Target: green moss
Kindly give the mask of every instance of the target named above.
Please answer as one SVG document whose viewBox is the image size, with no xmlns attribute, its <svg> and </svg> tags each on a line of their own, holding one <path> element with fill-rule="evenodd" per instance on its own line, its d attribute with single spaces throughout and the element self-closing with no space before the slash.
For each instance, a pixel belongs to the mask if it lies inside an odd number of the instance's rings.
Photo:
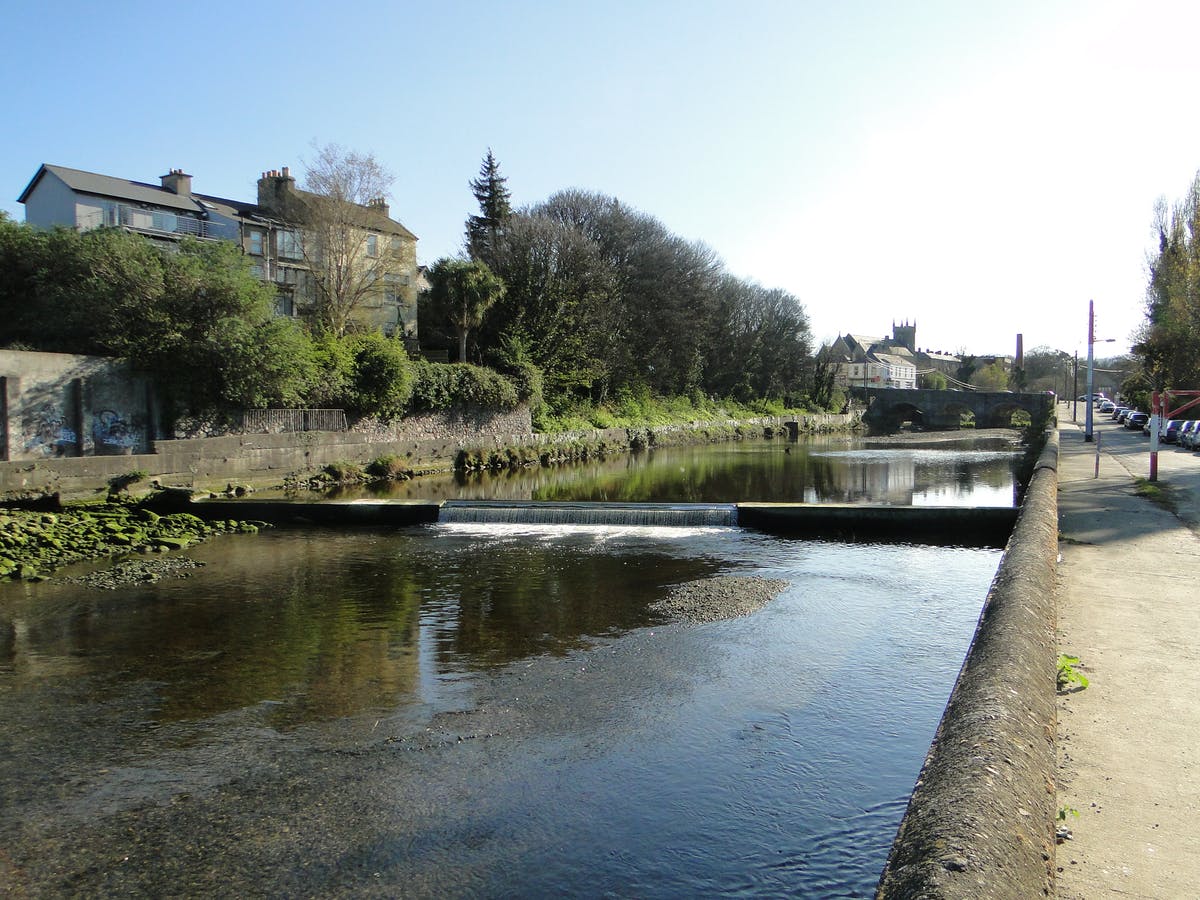
<svg viewBox="0 0 1200 900">
<path fill-rule="evenodd" d="M 141 552 L 181 549 L 215 534 L 231 531 L 257 532 L 257 524 L 230 521 L 210 524 L 196 516 L 184 513 L 160 516 L 145 508 L 126 501 L 99 505 L 92 503 L 73 505 L 56 514 L 9 510 L 0 520 L 0 578 L 40 580 L 59 567 L 77 562 Z"/>
</svg>

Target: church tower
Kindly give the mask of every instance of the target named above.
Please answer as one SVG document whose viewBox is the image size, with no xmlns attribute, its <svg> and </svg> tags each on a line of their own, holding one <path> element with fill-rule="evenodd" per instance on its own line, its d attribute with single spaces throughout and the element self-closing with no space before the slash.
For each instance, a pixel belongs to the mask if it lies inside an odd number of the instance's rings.
<svg viewBox="0 0 1200 900">
<path fill-rule="evenodd" d="M 907 321 L 901 325 L 897 325 L 893 320 L 893 342 L 901 345 L 905 347 L 911 352 L 916 352 L 916 323 L 915 321 L 910 325 Z"/>
</svg>

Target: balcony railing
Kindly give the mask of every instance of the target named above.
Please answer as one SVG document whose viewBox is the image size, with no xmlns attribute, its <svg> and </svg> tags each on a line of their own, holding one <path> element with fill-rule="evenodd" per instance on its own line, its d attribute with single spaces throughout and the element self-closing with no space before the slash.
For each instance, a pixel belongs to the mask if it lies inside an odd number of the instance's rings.
<svg viewBox="0 0 1200 900">
<path fill-rule="evenodd" d="M 110 204 L 103 209 L 103 226 L 129 228 L 146 234 L 168 236 L 190 236 L 198 238 L 215 240 L 221 238 L 219 226 L 207 220 L 166 211 L 136 207 L 125 204 Z"/>
</svg>

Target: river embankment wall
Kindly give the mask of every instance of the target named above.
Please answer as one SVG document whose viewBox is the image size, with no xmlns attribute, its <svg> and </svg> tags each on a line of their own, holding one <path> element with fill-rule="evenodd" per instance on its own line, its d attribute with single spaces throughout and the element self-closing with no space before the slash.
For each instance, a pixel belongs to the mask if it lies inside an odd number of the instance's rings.
<svg viewBox="0 0 1200 900">
<path fill-rule="evenodd" d="M 899 829 L 877 891 L 878 900 L 905 898 L 1027 898 L 1055 896 L 1055 729 L 1056 709 L 1055 576 L 1057 552 L 1057 497 L 1058 433 L 1052 430 L 1036 466 L 1017 521 L 984 604 L 978 626 Z"/>
<path fill-rule="evenodd" d="M 115 456 L 61 456 L 0 462 L 0 497 L 11 498 L 56 493 L 67 500 L 105 491 L 110 480 L 134 472 L 142 473 L 144 482 L 203 491 L 221 491 L 231 483 L 256 487 L 280 485 L 290 477 L 303 478 L 333 464 L 353 463 L 361 466 L 382 457 L 396 457 L 403 468 L 418 473 L 449 470 L 467 458 L 477 465 L 497 465 L 569 457 L 583 451 L 624 452 L 636 447 L 734 439 L 738 437 L 790 432 L 811 433 L 851 430 L 862 420 L 859 414 L 819 414 L 632 428 L 591 429 L 551 434 L 534 433 L 527 407 L 509 411 L 471 409 L 409 417 L 396 423 L 358 422 L 345 432 L 287 431 L 152 441 L 149 452 Z"/>
</svg>

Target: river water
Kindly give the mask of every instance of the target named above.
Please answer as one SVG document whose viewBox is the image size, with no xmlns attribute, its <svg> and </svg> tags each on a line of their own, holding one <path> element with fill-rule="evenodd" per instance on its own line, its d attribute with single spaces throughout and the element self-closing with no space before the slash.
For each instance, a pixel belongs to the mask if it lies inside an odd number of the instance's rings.
<svg viewBox="0 0 1200 900">
<path fill-rule="evenodd" d="M 999 557 L 999 550 L 792 540 L 734 529 L 436 525 L 392 531 L 279 530 L 220 538 L 191 551 L 204 568 L 113 593 L 61 582 L 4 586 L 0 606 L 0 884 L 34 895 L 503 897 L 866 896 L 871 893 L 968 644 Z M 838 485 L 888 485 L 889 496 L 968 498 L 975 482 L 986 506 L 1013 492 L 981 450 L 914 450 L 895 476 L 850 475 Z M 752 616 L 697 625 L 666 624 L 649 607 L 672 587 L 724 575 L 757 576 L 785 581 L 783 592 Z M 881 465 L 864 447 L 832 443 L 815 449 L 838 462 L 860 454 L 867 469 Z M 919 473 L 941 466 L 941 481 Z"/>
</svg>

